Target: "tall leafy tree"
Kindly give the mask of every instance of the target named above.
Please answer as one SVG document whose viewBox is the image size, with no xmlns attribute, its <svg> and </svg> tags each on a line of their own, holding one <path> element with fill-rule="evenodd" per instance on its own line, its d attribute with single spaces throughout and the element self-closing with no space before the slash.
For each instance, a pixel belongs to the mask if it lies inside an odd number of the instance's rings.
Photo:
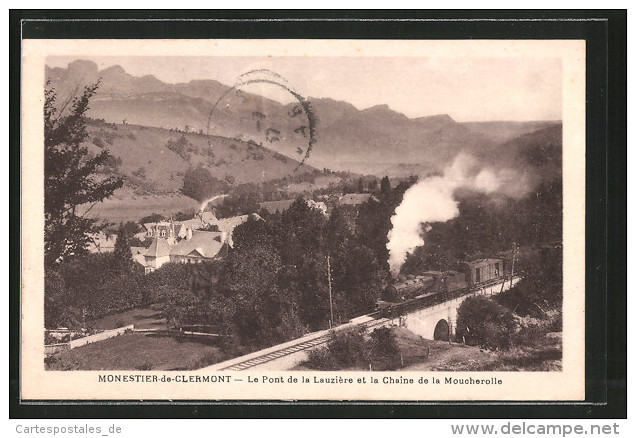
<svg viewBox="0 0 636 438">
<path fill-rule="evenodd" d="M 83 204 L 96 203 L 106 198 L 123 185 L 122 179 L 114 176 L 106 177 L 98 174 L 98 169 L 112 156 L 105 150 L 94 156 L 89 156 L 87 147 L 81 145 L 88 137 L 86 126 L 86 113 L 90 99 L 98 88 L 98 83 L 84 88 L 83 92 L 60 107 L 56 103 L 55 89 L 46 87 L 45 93 L 44 114 L 44 134 L 45 160 L 44 165 L 45 187 L 45 261 L 49 266 L 66 258 L 86 252 L 86 247 L 90 239 L 90 234 L 98 230 L 95 219 L 90 219 L 78 214 L 77 207 Z"/>
<path fill-rule="evenodd" d="M 362 179 L 363 178 L 359 178 L 358 182 L 357 191 L 359 193 L 364 193 L 364 183 Z"/>
<path fill-rule="evenodd" d="M 388 176 L 384 176 L 381 181 L 380 186 L 381 196 L 385 198 L 389 197 L 391 192 L 391 184 Z"/>
<path fill-rule="evenodd" d="M 333 208 L 326 225 L 324 234 L 325 238 L 325 243 L 328 251 L 331 252 L 336 250 L 344 244 L 347 240 L 351 238 L 353 235 L 343 211 L 340 207 L 336 205 Z"/>
<path fill-rule="evenodd" d="M 114 270 L 120 273 L 126 273 L 132 271 L 133 262 L 131 248 L 130 246 L 128 233 L 123 224 L 120 224 L 119 228 L 118 228 L 116 241 L 114 246 L 113 261 L 113 266 Z"/>
<path fill-rule="evenodd" d="M 190 167 L 185 171 L 182 192 L 186 195 L 198 201 L 203 201 L 211 196 L 224 193 L 227 189 L 227 183 L 213 176 L 207 168 L 201 166 L 194 168 Z"/>
<path fill-rule="evenodd" d="M 245 246 L 239 251 L 232 251 L 227 258 L 223 281 L 226 295 L 231 297 L 233 304 L 232 322 L 241 343 L 248 345 L 266 345 L 277 340 L 276 328 L 281 324 L 285 310 L 289 303 L 277 286 L 277 275 L 281 268 L 280 259 L 272 246 L 264 245 L 251 247 Z"/>
</svg>

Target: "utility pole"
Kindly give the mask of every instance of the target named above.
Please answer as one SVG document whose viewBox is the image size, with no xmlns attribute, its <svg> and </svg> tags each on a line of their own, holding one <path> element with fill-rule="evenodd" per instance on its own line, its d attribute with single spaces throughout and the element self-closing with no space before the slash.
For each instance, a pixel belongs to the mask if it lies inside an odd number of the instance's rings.
<svg viewBox="0 0 636 438">
<path fill-rule="evenodd" d="M 510 283 L 510 288 L 512 288 L 513 284 L 514 271 L 515 257 L 516 244 L 517 243 L 513 242 L 512 255 L 511 278 Z"/>
<path fill-rule="evenodd" d="M 330 257 L 328 253 L 327 257 L 328 285 L 329 292 L 330 310 L 330 328 L 333 328 L 334 321 L 333 314 L 332 290 L 331 284 L 330 265 Z"/>
</svg>

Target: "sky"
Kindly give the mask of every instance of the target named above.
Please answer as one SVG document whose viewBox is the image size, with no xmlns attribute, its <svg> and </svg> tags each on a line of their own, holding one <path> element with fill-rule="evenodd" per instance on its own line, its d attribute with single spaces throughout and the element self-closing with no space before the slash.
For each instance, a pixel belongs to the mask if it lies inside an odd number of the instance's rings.
<svg viewBox="0 0 636 438">
<path fill-rule="evenodd" d="M 177 83 L 200 79 L 213 79 L 232 86 L 241 74 L 256 69 L 269 69 L 284 77 L 295 90 L 305 97 L 328 98 L 347 101 L 360 110 L 383 104 L 412 118 L 446 113 L 458 122 L 502 120 L 520 121 L 543 120 L 560 120 L 562 116 L 562 75 L 561 60 L 557 58 L 484 58 L 377 57 L 219 57 L 129 56 L 111 57 L 81 56 L 97 63 L 100 70 L 115 65 L 121 65 L 132 76 L 153 75 L 166 83 Z M 79 57 L 49 57 L 46 62 L 50 67 L 64 67 Z M 287 103 L 291 101 L 290 97 L 264 88 L 261 92 L 268 97 Z"/>
</svg>

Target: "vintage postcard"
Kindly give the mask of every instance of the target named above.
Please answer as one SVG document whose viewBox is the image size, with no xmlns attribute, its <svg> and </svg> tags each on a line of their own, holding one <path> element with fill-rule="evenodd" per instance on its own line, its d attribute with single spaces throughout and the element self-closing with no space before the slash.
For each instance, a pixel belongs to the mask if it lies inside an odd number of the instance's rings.
<svg viewBox="0 0 636 438">
<path fill-rule="evenodd" d="M 577 401 L 585 399 L 585 40 L 23 40 L 21 130 L 21 398 L 25 400 L 285 400 L 440 401 L 448 400 Z"/>
</svg>

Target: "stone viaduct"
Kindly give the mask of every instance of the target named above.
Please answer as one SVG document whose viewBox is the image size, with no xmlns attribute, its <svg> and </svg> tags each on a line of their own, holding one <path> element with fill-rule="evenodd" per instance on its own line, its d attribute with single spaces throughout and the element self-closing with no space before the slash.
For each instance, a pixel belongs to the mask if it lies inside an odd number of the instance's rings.
<svg viewBox="0 0 636 438">
<path fill-rule="evenodd" d="M 501 282 L 480 288 L 469 294 L 429 307 L 412 311 L 404 314 L 400 319 L 400 324 L 405 325 L 410 331 L 427 339 L 442 340 L 447 340 L 456 333 L 457 310 L 463 301 L 469 297 L 482 295 L 491 296 L 507 290 L 511 287 L 511 281 L 508 279 L 503 282 L 503 289 Z M 521 278 L 515 277 L 512 281 L 513 285 L 517 283 Z"/>
</svg>

